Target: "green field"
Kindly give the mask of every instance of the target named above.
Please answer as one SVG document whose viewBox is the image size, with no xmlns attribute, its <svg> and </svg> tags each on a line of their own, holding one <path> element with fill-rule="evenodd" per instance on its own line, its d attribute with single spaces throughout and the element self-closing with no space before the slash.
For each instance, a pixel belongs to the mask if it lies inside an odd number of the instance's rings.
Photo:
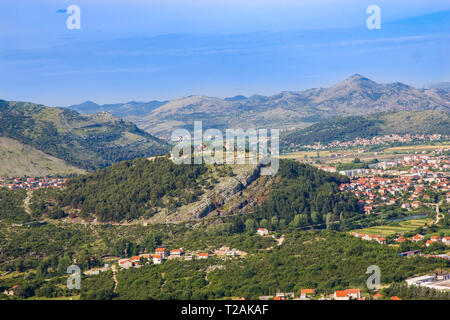
<svg viewBox="0 0 450 320">
<path fill-rule="evenodd" d="M 412 231 L 427 224 L 429 225 L 433 223 L 433 219 L 423 219 L 416 219 L 398 222 L 399 225 L 391 225 L 393 224 L 387 225 L 377 226 L 361 229 L 357 229 L 350 231 L 353 232 L 369 234 L 373 234 L 379 236 L 387 236 L 399 233 L 399 234 L 403 234 L 403 233 Z"/>
</svg>

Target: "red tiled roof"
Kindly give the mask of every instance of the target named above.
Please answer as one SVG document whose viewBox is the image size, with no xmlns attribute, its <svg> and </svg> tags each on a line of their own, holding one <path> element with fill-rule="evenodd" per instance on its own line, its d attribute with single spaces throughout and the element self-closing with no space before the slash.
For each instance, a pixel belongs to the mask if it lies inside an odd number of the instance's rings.
<svg viewBox="0 0 450 320">
<path fill-rule="evenodd" d="M 335 296 L 338 297 L 347 297 L 348 295 L 347 291 L 346 290 L 343 290 L 339 291 L 335 291 Z"/>
<path fill-rule="evenodd" d="M 347 293 L 352 293 L 352 294 L 356 293 L 360 293 L 360 289 L 347 289 L 347 291 L 346 289 Z"/>
<path fill-rule="evenodd" d="M 313 294 L 315 293 L 315 289 L 301 289 L 301 294 Z"/>
</svg>

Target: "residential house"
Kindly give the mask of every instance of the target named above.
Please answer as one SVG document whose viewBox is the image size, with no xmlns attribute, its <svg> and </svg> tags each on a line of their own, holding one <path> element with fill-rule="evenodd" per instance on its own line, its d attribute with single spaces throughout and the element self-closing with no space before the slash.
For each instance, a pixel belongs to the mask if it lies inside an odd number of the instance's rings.
<svg viewBox="0 0 450 320">
<path fill-rule="evenodd" d="M 341 290 L 335 291 L 333 295 L 331 296 L 336 300 L 348 300 L 355 299 L 355 300 L 360 298 L 360 289 L 348 289 L 346 290 Z"/>
<path fill-rule="evenodd" d="M 168 255 L 167 252 L 167 248 L 161 247 L 160 248 L 156 248 L 155 253 L 156 255 L 160 255 L 162 259 L 166 259 Z"/>
<path fill-rule="evenodd" d="M 315 295 L 315 289 L 301 289 L 300 293 L 300 297 L 303 298 L 305 298 L 310 297 Z"/>
<path fill-rule="evenodd" d="M 163 258 L 162 255 L 158 254 L 156 254 L 152 256 L 153 264 L 161 264 Z"/>
<path fill-rule="evenodd" d="M 140 256 L 135 256 L 131 258 L 132 263 L 133 261 L 134 266 L 140 266 L 141 258 Z"/>
<path fill-rule="evenodd" d="M 383 298 L 383 295 L 379 293 L 377 293 L 373 295 L 373 299 L 376 300 Z"/>
<path fill-rule="evenodd" d="M 265 228 L 258 228 L 257 232 L 260 236 L 264 236 L 268 235 L 268 230 Z"/>
<path fill-rule="evenodd" d="M 433 242 L 436 242 L 441 241 L 441 238 L 438 236 L 432 236 L 430 240 Z"/>
<path fill-rule="evenodd" d="M 183 249 L 181 248 L 177 249 L 174 249 L 170 251 L 170 256 L 177 257 L 181 257 L 181 256 L 183 253 Z"/>
<path fill-rule="evenodd" d="M 419 241 L 423 240 L 424 238 L 424 236 L 420 234 L 416 234 L 412 239 L 412 241 L 418 242 Z"/>
<path fill-rule="evenodd" d="M 131 260 L 129 259 L 121 259 L 117 262 L 119 263 L 119 267 L 123 268 L 124 269 L 129 269 L 133 265 Z"/>
</svg>

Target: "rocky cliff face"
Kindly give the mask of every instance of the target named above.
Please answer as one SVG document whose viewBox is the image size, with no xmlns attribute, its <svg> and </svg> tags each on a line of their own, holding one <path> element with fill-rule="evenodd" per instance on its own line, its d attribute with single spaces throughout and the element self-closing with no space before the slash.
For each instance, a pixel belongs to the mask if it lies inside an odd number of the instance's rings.
<svg viewBox="0 0 450 320">
<path fill-rule="evenodd" d="M 240 213 L 245 207 L 255 205 L 258 199 L 249 197 L 255 194 L 256 190 L 265 191 L 270 184 L 266 182 L 271 179 L 260 175 L 260 165 L 236 165 L 233 169 L 234 176 L 230 177 L 221 178 L 214 188 L 203 194 L 199 201 L 184 206 L 171 213 L 164 211 L 158 213 L 146 222 L 157 223 L 161 222 L 168 223 L 177 223 L 187 221 L 195 221 L 209 216 L 213 217 Z M 261 183 L 264 179 L 265 183 Z"/>
</svg>

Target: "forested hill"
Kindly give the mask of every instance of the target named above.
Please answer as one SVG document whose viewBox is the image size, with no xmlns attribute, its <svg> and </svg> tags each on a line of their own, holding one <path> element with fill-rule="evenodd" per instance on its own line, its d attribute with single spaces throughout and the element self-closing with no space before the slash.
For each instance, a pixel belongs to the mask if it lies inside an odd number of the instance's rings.
<svg viewBox="0 0 450 320">
<path fill-rule="evenodd" d="M 378 113 L 365 116 L 359 116 L 341 117 L 324 121 L 314 124 L 307 128 L 288 133 L 281 140 L 281 145 L 286 147 L 292 144 L 297 145 L 304 145 L 311 144 L 318 142 L 325 144 L 338 140 L 351 140 L 357 138 L 370 138 L 377 135 L 396 134 L 432 134 L 437 133 L 446 135 L 450 135 L 450 117 L 447 113 L 438 111 L 401 111 L 399 112 Z"/>
<path fill-rule="evenodd" d="M 141 158 L 130 161 L 125 161 L 100 170 L 94 173 L 78 177 L 70 180 L 60 197 L 59 206 L 66 209 L 79 210 L 79 215 L 86 219 L 96 218 L 101 222 L 115 221 L 113 222 L 128 221 L 142 217 L 147 218 L 152 216 L 161 210 L 167 209 L 172 210 L 179 206 L 195 201 L 202 192 L 204 186 L 200 183 L 200 179 L 206 173 L 207 169 L 204 165 L 178 165 L 166 158 L 158 158 L 153 161 Z"/>
<path fill-rule="evenodd" d="M 266 220 L 271 222 L 278 221 L 272 227 L 277 230 L 287 226 L 298 227 L 316 225 L 321 227 L 345 220 L 359 214 L 357 199 L 338 190 L 339 183 L 348 181 L 346 177 L 321 171 L 311 166 L 287 160 L 281 161 L 279 171 L 275 177 L 257 176 L 253 182 L 246 186 L 241 184 L 233 190 L 233 183 L 223 190 L 227 195 L 217 208 L 214 202 L 208 202 L 208 206 L 214 206 L 203 216 L 195 212 L 211 189 L 229 179 L 236 179 L 231 171 L 225 174 L 217 175 L 226 167 L 218 166 L 192 165 L 175 165 L 169 158 L 162 157 L 151 161 L 140 159 L 122 162 L 96 172 L 69 180 L 67 186 L 59 196 L 57 206 L 68 214 L 73 214 L 87 220 L 96 218 L 98 222 L 128 222 L 138 219 L 149 219 L 156 215 L 172 216 L 178 214 L 179 210 L 185 211 L 184 221 L 198 220 L 206 216 L 213 219 L 218 216 L 224 216 L 233 221 L 234 230 L 244 229 L 247 218 L 263 226 Z M 233 207 L 233 196 L 238 196 L 242 204 L 240 208 L 247 206 L 247 210 L 236 212 L 227 212 L 227 208 Z M 260 187 L 261 201 L 255 206 L 250 205 L 256 196 L 250 191 Z M 211 197 L 218 199 L 219 193 L 212 193 Z M 212 214 L 216 207 L 221 214 Z"/>
<path fill-rule="evenodd" d="M 75 111 L 69 109 L 48 107 L 31 103 L 0 100 L 0 136 L 7 137 L 28 145 L 77 167 L 90 170 L 107 166 L 113 163 L 138 157 L 147 157 L 166 153 L 169 149 L 167 143 L 137 128 L 134 124 L 126 122 L 107 113 L 100 113 L 92 115 L 84 116 Z"/>
<path fill-rule="evenodd" d="M 267 199 L 250 214 L 245 217 L 241 217 L 241 221 L 246 224 L 246 229 L 250 228 L 249 224 L 265 226 L 271 229 L 282 231 L 285 227 L 307 227 L 311 226 L 332 229 L 343 229 L 348 219 L 357 218 L 361 215 L 357 198 L 350 194 L 340 192 L 338 186 L 342 183 L 347 182 L 349 178 L 333 173 L 329 173 L 309 165 L 290 160 L 284 160 L 280 162 L 280 167 L 274 184 Z"/>
</svg>

